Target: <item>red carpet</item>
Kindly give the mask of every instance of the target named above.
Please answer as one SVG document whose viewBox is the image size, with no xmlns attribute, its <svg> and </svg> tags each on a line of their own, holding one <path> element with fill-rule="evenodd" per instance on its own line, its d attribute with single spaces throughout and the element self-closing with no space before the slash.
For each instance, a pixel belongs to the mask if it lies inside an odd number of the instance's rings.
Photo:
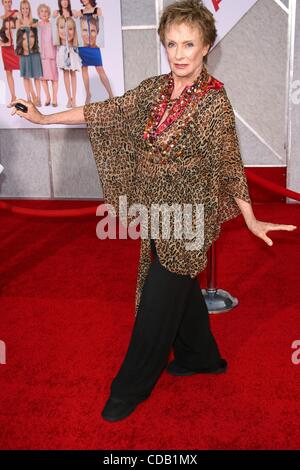
<svg viewBox="0 0 300 470">
<path fill-rule="evenodd" d="M 1 212 L 0 314 L 0 340 L 5 341 L 7 349 L 7 363 L 1 366 L 0 449 L 298 449 L 300 445 L 300 366 L 291 362 L 291 343 L 300 338 L 300 283 L 299 276 L 300 254 L 299 245 L 300 205 L 263 204 L 253 206 L 258 219 L 278 223 L 296 224 L 299 228 L 293 232 L 268 232 L 275 244 L 271 248 L 249 232 L 243 222 L 242 216 L 224 224 L 221 237 L 218 242 L 218 286 L 238 297 L 239 305 L 229 313 L 211 316 L 212 327 L 222 353 L 229 363 L 228 374 L 216 376 L 173 377 L 163 372 L 150 398 L 139 406 L 131 416 L 117 423 L 108 423 L 101 418 L 100 413 L 108 397 L 110 384 L 126 351 L 134 320 L 134 297 L 138 258 L 139 240 L 98 240 L 95 232 L 98 218 L 74 219 L 37 219 Z M 77 207 L 81 203 L 36 201 L 30 207 Z M 200 278 L 201 285 L 206 286 L 204 272 Z M 29 200 L 22 203 L 29 206 Z"/>
</svg>

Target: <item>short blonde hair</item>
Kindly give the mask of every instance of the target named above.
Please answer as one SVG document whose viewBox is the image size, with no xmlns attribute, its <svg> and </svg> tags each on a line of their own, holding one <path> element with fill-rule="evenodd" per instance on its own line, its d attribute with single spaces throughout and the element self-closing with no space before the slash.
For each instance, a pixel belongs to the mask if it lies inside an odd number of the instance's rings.
<svg viewBox="0 0 300 470">
<path fill-rule="evenodd" d="M 47 5 L 43 3 L 43 4 L 38 5 L 37 10 L 38 16 L 40 15 L 40 11 L 42 8 L 46 8 L 48 10 L 49 16 L 50 18 L 51 14 L 51 8 Z"/>
<path fill-rule="evenodd" d="M 214 16 L 203 4 L 202 0 L 183 0 L 172 3 L 164 9 L 160 21 L 158 31 L 159 36 L 162 43 L 165 47 L 165 37 L 166 29 L 172 24 L 186 23 L 198 27 L 202 34 L 204 45 L 210 45 L 210 49 L 212 47 L 217 37 L 217 33 Z M 206 61 L 207 56 L 203 59 Z"/>
</svg>

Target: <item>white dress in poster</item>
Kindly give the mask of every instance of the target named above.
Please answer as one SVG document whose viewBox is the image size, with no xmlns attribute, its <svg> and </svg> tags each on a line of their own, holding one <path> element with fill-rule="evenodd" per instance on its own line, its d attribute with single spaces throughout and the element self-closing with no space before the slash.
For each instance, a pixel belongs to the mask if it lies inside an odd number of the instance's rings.
<svg viewBox="0 0 300 470">
<path fill-rule="evenodd" d="M 122 95 L 124 91 L 124 74 L 120 0 L 102 0 L 98 2 L 94 0 L 48 0 L 44 3 L 34 0 L 17 2 L 13 0 L 8 11 L 9 4 L 0 5 L 0 128 L 29 128 L 37 126 L 21 118 L 15 119 L 11 118 L 11 108 L 7 107 L 14 97 L 32 101 L 43 114 L 62 111 L 91 102 L 103 101 L 109 97 Z M 62 124 L 54 127 L 66 127 Z"/>
</svg>

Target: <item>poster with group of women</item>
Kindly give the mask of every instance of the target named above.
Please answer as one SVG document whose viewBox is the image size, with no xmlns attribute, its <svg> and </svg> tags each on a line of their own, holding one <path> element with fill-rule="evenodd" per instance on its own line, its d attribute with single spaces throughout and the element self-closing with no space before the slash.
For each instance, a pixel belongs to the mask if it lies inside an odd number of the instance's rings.
<svg viewBox="0 0 300 470">
<path fill-rule="evenodd" d="M 1 0 L 0 25 L 0 47 L 1 51 L 0 66 L 0 128 L 33 127 L 27 120 L 11 118 L 11 101 L 20 98 L 32 101 L 43 113 L 59 111 L 123 94 L 124 88 L 120 0 L 101 0 L 101 4 L 94 0 L 45 0 L 44 4 L 39 0 Z"/>
</svg>

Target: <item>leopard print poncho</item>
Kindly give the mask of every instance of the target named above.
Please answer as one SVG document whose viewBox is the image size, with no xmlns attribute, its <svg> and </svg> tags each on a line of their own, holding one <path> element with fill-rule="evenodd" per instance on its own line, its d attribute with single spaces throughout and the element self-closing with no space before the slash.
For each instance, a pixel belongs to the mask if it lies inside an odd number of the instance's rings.
<svg viewBox="0 0 300 470">
<path fill-rule="evenodd" d="M 171 74 L 164 74 L 145 79 L 135 88 L 128 91 L 122 96 L 84 105 L 83 111 L 92 148 L 104 194 L 105 202 L 114 206 L 116 216 L 120 216 L 119 207 L 119 196 L 127 196 L 127 207 L 136 202 L 145 205 L 150 212 L 150 204 L 204 204 L 203 228 L 204 232 L 202 248 L 197 250 L 186 250 L 186 240 L 170 235 L 168 239 L 158 236 L 154 236 L 158 256 L 162 265 L 170 271 L 194 277 L 207 266 L 207 251 L 210 246 L 219 236 L 222 223 L 239 215 L 241 212 L 234 196 L 251 203 L 236 131 L 234 113 L 223 84 L 214 79 L 218 86 L 212 88 L 203 96 L 187 105 L 182 115 L 178 118 L 159 135 L 154 150 L 143 137 L 144 132 L 150 113 L 157 102 L 161 88 Z M 150 229 L 146 237 L 141 236 L 140 255 L 136 288 L 135 311 L 136 315 L 144 282 L 151 262 Z M 207 81 L 210 77 L 204 65 L 200 78 Z M 171 142 L 172 146 L 164 153 L 165 146 Z M 196 216 L 193 212 L 192 218 L 193 228 Z M 128 214 L 127 220 L 130 226 L 132 219 Z"/>
</svg>

